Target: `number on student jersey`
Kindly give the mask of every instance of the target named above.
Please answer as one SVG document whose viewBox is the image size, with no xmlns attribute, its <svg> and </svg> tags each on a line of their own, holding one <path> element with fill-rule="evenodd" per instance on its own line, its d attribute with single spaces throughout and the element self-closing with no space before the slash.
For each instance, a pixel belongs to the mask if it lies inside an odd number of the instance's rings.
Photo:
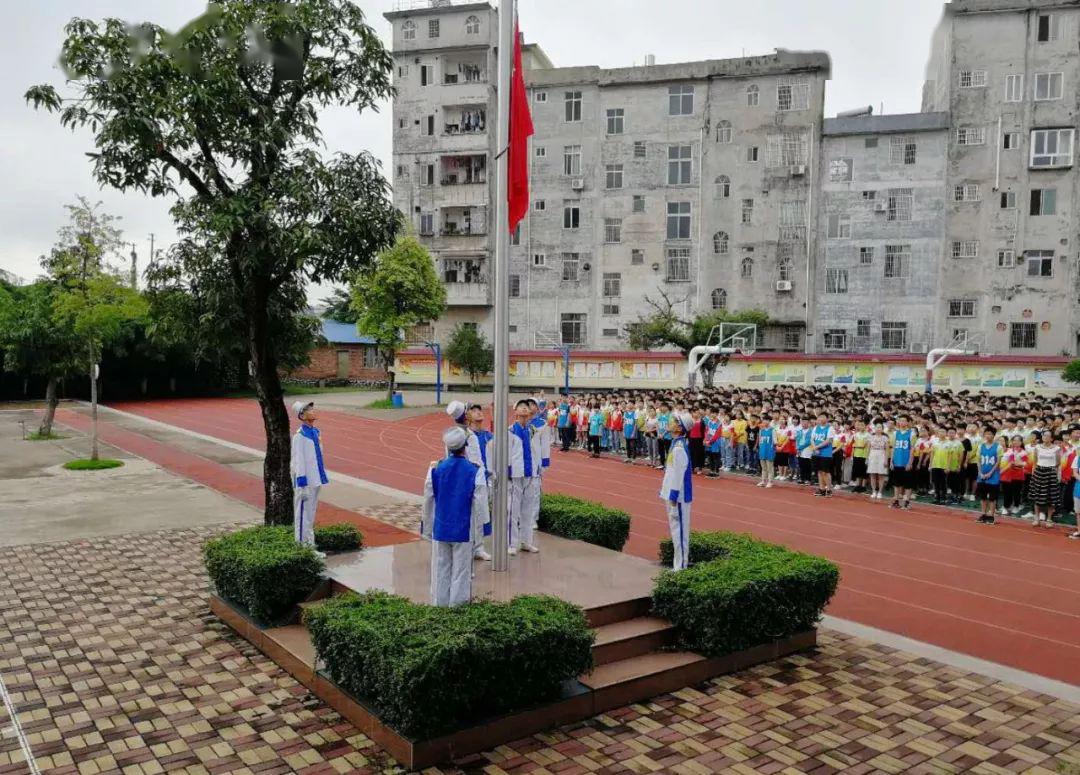
<svg viewBox="0 0 1080 775">
<path fill-rule="evenodd" d="M 980 465 L 984 468 L 989 469 L 997 464 L 998 460 L 996 455 L 984 455 L 980 457 Z"/>
<path fill-rule="evenodd" d="M 895 438 L 894 448 L 898 450 L 905 450 L 909 448 L 910 441 L 907 439 Z"/>
</svg>

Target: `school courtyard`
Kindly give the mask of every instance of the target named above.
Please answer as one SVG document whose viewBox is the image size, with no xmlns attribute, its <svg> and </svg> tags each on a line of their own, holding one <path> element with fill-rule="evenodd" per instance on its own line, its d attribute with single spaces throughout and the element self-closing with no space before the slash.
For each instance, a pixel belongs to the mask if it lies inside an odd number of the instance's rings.
<svg viewBox="0 0 1080 775">
<path fill-rule="evenodd" d="M 801 489 L 778 487 L 764 493 L 742 478 L 701 481 L 695 504 L 693 529 L 734 529 L 828 557 L 841 565 L 841 585 L 822 626 L 817 650 L 720 678 L 512 743 L 431 772 L 538 773 L 632 772 L 713 773 L 1080 773 L 1080 548 L 1057 531 L 1035 531 L 1021 524 L 978 527 L 968 514 L 921 506 L 906 514 L 841 495 L 825 506 Z M 104 455 L 125 460 L 125 467 L 102 472 L 70 473 L 59 466 L 85 449 L 89 415 L 82 404 L 64 404 L 57 416 L 61 441 L 23 442 L 21 421 L 32 427 L 35 407 L 7 406 L 0 414 L 0 497 L 5 505 L 0 542 L 0 615 L 6 637 L 0 639 L 0 773 L 263 773 L 402 772 L 389 756 L 211 614 L 200 548 L 205 538 L 260 520 L 262 432 L 256 403 L 241 398 L 115 404 L 100 415 Z M 417 526 L 423 471 L 442 452 L 438 437 L 448 420 L 440 410 L 422 407 L 395 413 L 362 409 L 363 400 L 344 394 L 319 398 L 329 484 L 319 518 L 357 523 L 373 545 Z M 666 528 L 657 494 L 660 472 L 574 453 L 556 454 L 544 487 L 616 505 L 634 516 L 627 552 L 652 559 Z"/>
</svg>

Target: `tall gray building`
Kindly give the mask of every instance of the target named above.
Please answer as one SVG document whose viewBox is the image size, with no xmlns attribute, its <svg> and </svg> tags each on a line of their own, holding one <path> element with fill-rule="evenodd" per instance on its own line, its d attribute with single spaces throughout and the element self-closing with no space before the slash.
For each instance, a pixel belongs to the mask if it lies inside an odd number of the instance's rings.
<svg viewBox="0 0 1080 775">
<path fill-rule="evenodd" d="M 966 331 L 984 336 L 984 351 L 1053 355 L 1080 349 L 1080 232 L 1074 155 L 1080 95 L 1080 0 L 953 0 L 934 35 L 920 115 L 823 117 L 824 92 L 831 65 L 825 53 L 778 50 L 766 56 L 657 65 L 650 56 L 634 68 L 554 67 L 538 45 L 525 46 L 526 81 L 536 132 L 530 147 L 531 207 L 511 246 L 511 347 L 525 349 L 565 343 L 595 349 L 625 349 L 625 327 L 659 303 L 687 316 L 714 309 L 763 309 L 774 322 L 760 336 L 759 350 L 921 352 Z M 463 321 L 491 333 L 495 213 L 493 183 L 497 10 L 487 3 L 407 2 L 385 17 L 392 23 L 396 94 L 394 105 L 394 200 L 435 257 L 448 292 L 448 313 L 423 334 L 443 340 Z"/>
</svg>

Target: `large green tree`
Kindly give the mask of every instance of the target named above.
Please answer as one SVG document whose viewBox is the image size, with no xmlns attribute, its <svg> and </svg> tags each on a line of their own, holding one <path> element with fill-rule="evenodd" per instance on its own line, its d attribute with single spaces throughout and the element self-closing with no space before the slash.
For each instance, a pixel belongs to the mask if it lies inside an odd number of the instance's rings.
<svg viewBox="0 0 1080 775">
<path fill-rule="evenodd" d="M 392 396 L 395 385 L 394 364 L 397 354 L 406 342 L 405 338 L 409 330 L 423 323 L 439 318 L 445 309 L 446 292 L 436 273 L 431 255 L 414 236 L 403 236 L 391 247 L 380 254 L 372 268 L 357 277 L 352 287 L 353 306 L 358 316 L 357 325 L 359 333 L 374 338 L 382 362 L 389 375 L 388 397 Z"/>
<path fill-rule="evenodd" d="M 61 57 L 69 82 L 64 95 L 48 84 L 32 87 L 25 97 L 36 106 L 57 112 L 64 126 L 88 128 L 94 134 L 93 172 L 102 185 L 169 198 L 180 239 L 153 274 L 175 290 L 196 290 L 204 310 L 191 337 L 206 335 L 244 343 L 267 437 L 264 471 L 266 521 L 281 524 L 292 519 L 288 412 L 284 405 L 279 370 L 313 342 L 313 329 L 305 315 L 307 282 L 340 281 L 365 265 L 394 239 L 400 220 L 389 199 L 389 187 L 370 153 L 325 155 L 317 118 L 321 109 L 342 105 L 363 112 L 391 94 L 392 58 L 356 4 L 347 0 L 221 0 L 174 35 L 153 22 L 131 26 L 118 19 L 73 19 L 67 26 Z"/>
<path fill-rule="evenodd" d="M 711 335 L 716 326 L 726 322 L 756 324 L 760 329 L 769 322 L 768 312 L 754 309 L 735 311 L 717 310 L 687 318 L 675 311 L 682 301 L 674 299 L 661 290 L 658 299 L 644 297 L 651 310 L 624 328 L 631 349 L 644 350 L 674 347 L 687 357 L 694 347 L 709 344 Z M 708 386 L 712 386 L 716 370 L 727 363 L 727 356 L 717 355 L 706 360 L 701 369 L 704 383 Z M 711 343 L 716 344 L 715 338 Z"/>
<path fill-rule="evenodd" d="M 469 375 L 471 387 L 475 391 L 479 389 L 479 379 L 493 372 L 494 364 L 494 350 L 475 325 L 467 325 L 463 323 L 456 327 L 445 349 L 446 358 L 452 364 L 463 370 Z"/>
<path fill-rule="evenodd" d="M 321 313 L 325 317 L 341 323 L 355 324 L 358 319 L 358 315 L 354 307 L 350 290 L 343 288 L 335 288 L 327 298 L 323 299 Z"/>
</svg>

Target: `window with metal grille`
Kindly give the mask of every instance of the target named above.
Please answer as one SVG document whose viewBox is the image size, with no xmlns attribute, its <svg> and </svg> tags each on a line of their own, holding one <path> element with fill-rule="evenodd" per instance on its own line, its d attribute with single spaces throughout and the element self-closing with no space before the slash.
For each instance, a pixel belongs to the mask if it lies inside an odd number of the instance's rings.
<svg viewBox="0 0 1080 775">
<path fill-rule="evenodd" d="M 721 288 L 716 288 L 711 293 L 711 305 L 713 310 L 723 310 L 727 308 L 727 291 Z"/>
<path fill-rule="evenodd" d="M 666 235 L 668 240 L 683 240 L 691 238 L 691 201 L 683 202 L 668 202 L 667 207 L 667 222 Z"/>
<path fill-rule="evenodd" d="M 741 266 L 741 275 L 742 279 L 752 279 L 754 267 L 754 258 L 747 256 L 742 259 Z"/>
<path fill-rule="evenodd" d="M 428 21 L 428 38 L 438 38 L 440 35 L 440 20 L 436 19 Z"/>
<path fill-rule="evenodd" d="M 959 318 L 971 318 L 975 317 L 976 300 L 972 299 L 950 299 L 948 302 L 948 317 Z"/>
<path fill-rule="evenodd" d="M 951 256 L 956 259 L 963 258 L 977 258 L 979 245 L 978 240 L 959 240 L 952 242 Z"/>
<path fill-rule="evenodd" d="M 909 221 L 912 219 L 913 197 L 913 189 L 907 188 L 901 189 L 889 189 L 887 201 L 887 220 L 892 221 Z"/>
<path fill-rule="evenodd" d="M 847 332 L 843 329 L 827 329 L 824 334 L 824 350 L 829 351 L 842 351 L 847 349 Z"/>
<path fill-rule="evenodd" d="M 607 128 L 607 134 L 612 135 L 623 134 L 624 130 L 625 109 L 621 108 L 614 108 L 606 110 Z"/>
<path fill-rule="evenodd" d="M 634 158 L 639 159 L 643 159 L 647 158 L 647 144 L 643 141 L 634 141 Z"/>
<path fill-rule="evenodd" d="M 807 81 L 800 79 L 792 79 L 781 79 L 777 87 L 777 111 L 807 110 L 809 106 L 810 85 Z"/>
<path fill-rule="evenodd" d="M 968 70 L 959 72 L 959 86 L 962 88 L 974 88 L 985 87 L 987 82 L 987 72 L 984 70 Z"/>
<path fill-rule="evenodd" d="M 604 237 L 605 243 L 612 244 L 621 243 L 621 235 L 622 219 L 605 218 L 604 223 Z"/>
<path fill-rule="evenodd" d="M 794 327 L 789 327 L 784 330 L 784 340 L 783 349 L 790 352 L 802 350 L 802 329 Z"/>
<path fill-rule="evenodd" d="M 613 189 L 621 189 L 623 186 L 623 164 L 609 164 L 605 166 L 605 188 L 610 190 Z"/>
<path fill-rule="evenodd" d="M 1051 250 L 1033 250 L 1025 252 L 1024 257 L 1026 265 L 1026 273 L 1028 277 L 1037 278 L 1048 278 L 1053 276 L 1053 266 L 1054 252 Z"/>
<path fill-rule="evenodd" d="M 676 145 L 668 147 L 668 185 L 686 185 L 691 183 L 692 175 L 692 147 L 688 145 Z"/>
<path fill-rule="evenodd" d="M 958 145 L 969 146 L 985 144 L 985 127 L 959 127 L 955 130 L 956 142 Z"/>
<path fill-rule="evenodd" d="M 831 268 L 826 270 L 826 275 L 825 292 L 828 294 L 848 294 L 848 269 Z"/>
<path fill-rule="evenodd" d="M 1010 323 L 1010 348 L 1015 349 L 1033 349 L 1037 347 L 1037 332 L 1038 328 L 1036 323 L 1024 322 Z"/>
<path fill-rule="evenodd" d="M 980 200 L 980 186 L 977 184 L 962 184 L 954 187 L 954 201 L 959 202 L 976 202 Z"/>
<path fill-rule="evenodd" d="M 856 337 L 871 337 L 871 321 L 868 319 L 858 319 L 856 322 Z"/>
<path fill-rule="evenodd" d="M 863 266 L 870 265 L 873 263 L 874 249 L 873 247 L 862 246 L 859 250 L 859 264 Z"/>
<path fill-rule="evenodd" d="M 509 278 L 509 298 L 519 298 L 521 294 L 521 279 L 520 275 L 512 274 Z"/>
<path fill-rule="evenodd" d="M 641 213 L 645 212 L 645 205 L 646 203 L 644 195 L 634 195 L 632 202 L 632 211 L 635 213 Z"/>
<path fill-rule="evenodd" d="M 917 144 L 913 139 L 906 137 L 894 137 L 890 139 L 890 160 L 893 165 L 912 165 L 916 163 L 917 157 Z"/>
<path fill-rule="evenodd" d="M 830 182 L 848 182 L 852 181 L 853 175 L 853 158 L 838 158 L 830 161 L 829 170 Z"/>
<path fill-rule="evenodd" d="M 561 313 L 560 326 L 561 336 L 563 344 L 574 345 L 584 344 L 586 340 L 586 315 L 583 313 Z"/>
<path fill-rule="evenodd" d="M 881 325 L 881 349 L 886 350 L 903 350 L 907 348 L 907 323 L 896 321 L 883 321 Z"/>
<path fill-rule="evenodd" d="M 802 130 L 791 130 L 778 134 L 772 134 L 767 139 L 767 162 L 769 167 L 787 167 L 807 164 L 809 150 L 807 133 Z"/>
<path fill-rule="evenodd" d="M 717 255 L 726 255 L 729 251 L 729 237 L 727 233 L 728 232 L 721 231 L 714 233 L 713 240 L 713 252 Z"/>
<path fill-rule="evenodd" d="M 754 199 L 750 198 L 746 198 L 742 200 L 741 217 L 741 222 L 744 224 L 753 224 Z"/>
<path fill-rule="evenodd" d="M 690 272 L 689 268 L 690 258 L 690 248 L 668 248 L 666 258 L 666 278 L 668 282 L 688 282 L 690 279 Z"/>
<path fill-rule="evenodd" d="M 604 273 L 602 277 L 602 293 L 604 298 L 617 298 L 621 296 L 621 273 Z"/>
<path fill-rule="evenodd" d="M 888 279 L 904 279 L 910 277 L 911 257 L 911 245 L 886 245 L 883 278 Z"/>
<path fill-rule="evenodd" d="M 644 265 L 644 250 L 640 249 L 631 249 L 631 265 Z"/>
<path fill-rule="evenodd" d="M 716 133 L 716 142 L 723 144 L 728 144 L 732 142 L 732 126 L 730 121 L 722 120 L 717 124 Z"/>
<path fill-rule="evenodd" d="M 582 115 L 582 91 L 567 91 L 564 95 L 564 118 L 565 122 L 580 122 Z"/>
<path fill-rule="evenodd" d="M 688 116 L 694 113 L 694 85 L 678 85 L 669 87 L 669 116 Z"/>
<path fill-rule="evenodd" d="M 747 107 L 757 107 L 759 104 L 760 91 L 758 86 L 754 85 L 749 85 L 746 90 Z"/>
<path fill-rule="evenodd" d="M 564 253 L 562 256 L 562 271 L 561 280 L 564 282 L 578 282 L 580 273 L 580 255 L 577 253 Z"/>
</svg>

